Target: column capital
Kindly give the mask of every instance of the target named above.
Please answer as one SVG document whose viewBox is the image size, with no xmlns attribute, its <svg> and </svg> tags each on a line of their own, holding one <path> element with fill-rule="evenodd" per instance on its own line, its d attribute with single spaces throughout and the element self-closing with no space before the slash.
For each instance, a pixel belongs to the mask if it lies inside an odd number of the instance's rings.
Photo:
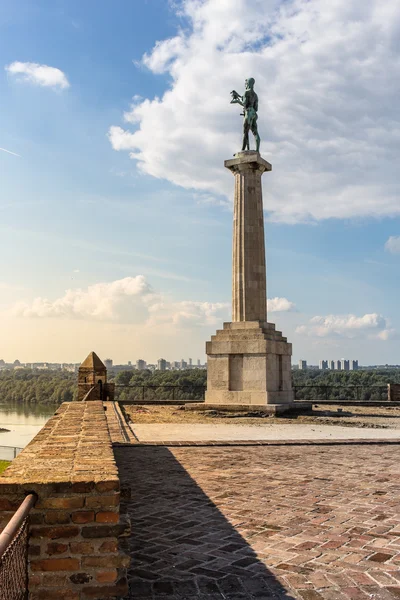
<svg viewBox="0 0 400 600">
<path fill-rule="evenodd" d="M 259 153 L 255 151 L 243 151 L 236 154 L 233 159 L 226 160 L 223 165 L 228 169 L 234 174 L 241 171 L 250 170 L 254 171 L 255 170 L 259 171 L 262 173 L 272 170 L 272 165 L 261 157 Z"/>
</svg>

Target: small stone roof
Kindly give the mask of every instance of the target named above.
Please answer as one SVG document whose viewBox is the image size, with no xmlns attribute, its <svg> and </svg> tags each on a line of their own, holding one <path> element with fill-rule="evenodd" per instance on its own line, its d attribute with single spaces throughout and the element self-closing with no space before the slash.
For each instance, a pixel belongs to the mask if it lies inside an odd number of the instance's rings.
<svg viewBox="0 0 400 600">
<path fill-rule="evenodd" d="M 80 369 L 89 369 L 93 371 L 105 371 L 106 369 L 105 365 L 103 363 L 96 353 L 92 351 L 82 363 L 80 366 Z"/>
</svg>

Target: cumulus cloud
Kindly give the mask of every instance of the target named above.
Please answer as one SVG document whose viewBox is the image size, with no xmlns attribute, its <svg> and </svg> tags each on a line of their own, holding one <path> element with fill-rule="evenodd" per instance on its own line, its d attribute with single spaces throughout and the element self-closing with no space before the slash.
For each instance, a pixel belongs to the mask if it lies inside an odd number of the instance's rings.
<svg viewBox="0 0 400 600">
<path fill-rule="evenodd" d="M 393 254 L 400 254 L 400 236 L 390 236 L 386 243 L 385 244 L 385 249 L 389 252 Z"/>
<path fill-rule="evenodd" d="M 217 303 L 189 301 L 175 302 L 166 295 L 156 293 L 144 276 L 139 275 L 135 277 L 128 277 L 108 283 L 99 283 L 89 286 L 85 289 L 77 288 L 67 290 L 63 296 L 54 300 L 39 297 L 30 302 L 21 302 L 12 307 L 10 315 L 19 317 L 32 318 L 86 319 L 107 322 L 135 323 L 147 326 L 162 326 L 169 325 L 180 328 L 214 325 L 229 317 L 229 305 L 225 303 Z"/>
<path fill-rule="evenodd" d="M 117 150 L 128 150 L 132 148 L 132 144 L 133 134 L 129 132 L 124 130 L 120 127 L 116 126 L 112 126 L 109 130 L 108 136 L 111 142 L 114 149 Z"/>
<path fill-rule="evenodd" d="M 294 303 L 290 301 L 286 298 L 275 297 L 267 300 L 267 310 L 269 313 L 280 312 L 291 312 L 296 310 L 296 307 Z"/>
<path fill-rule="evenodd" d="M 389 327 L 389 321 L 384 317 L 376 313 L 372 313 L 361 316 L 357 316 L 352 314 L 346 315 L 338 315 L 316 316 L 310 319 L 308 324 L 297 327 L 296 333 L 318 338 L 331 337 L 336 337 L 353 338 L 366 337 L 387 340 L 393 338 L 395 331 Z"/>
<path fill-rule="evenodd" d="M 118 320 L 122 315 L 123 303 L 127 298 L 131 300 L 138 298 L 140 302 L 132 303 L 135 307 L 150 300 L 153 295 L 153 290 L 144 277 L 140 275 L 135 277 L 128 277 L 108 283 L 99 283 L 92 285 L 85 289 L 76 288 L 67 290 L 63 296 L 54 300 L 38 297 L 30 303 L 23 302 L 17 303 L 12 309 L 13 316 L 48 318 L 56 317 L 61 318 L 85 318 L 101 320 Z"/>
<path fill-rule="evenodd" d="M 148 325 L 172 325 L 178 327 L 188 327 L 186 326 L 197 327 L 207 325 L 222 325 L 222 322 L 228 320 L 230 312 L 230 305 L 226 303 L 215 303 L 190 301 L 174 302 L 170 302 L 162 300 L 149 306 L 149 316 Z"/>
<path fill-rule="evenodd" d="M 383 341 L 399 339 L 399 336 L 395 329 L 391 328 L 387 329 L 385 329 L 379 333 L 378 332 L 377 338 L 383 340 Z"/>
<path fill-rule="evenodd" d="M 241 120 L 237 106 L 229 104 L 229 92 L 234 88 L 240 91 L 245 77 L 254 76 L 260 101 L 259 120 L 263 155 L 273 163 L 273 172 L 265 176 L 265 206 L 271 219 L 288 222 L 330 218 L 400 215 L 397 157 L 400 147 L 400 107 L 398 102 L 400 75 L 399 47 L 400 29 L 400 4 L 395 0 L 367 0 L 363 3 L 335 0 L 329 3 L 324 0 L 181 0 L 179 10 L 185 26 L 171 38 L 159 41 L 142 59 L 142 64 L 155 74 L 167 73 L 171 84 L 162 97 L 134 99 L 131 109 L 122 116 L 128 126 L 112 125 L 108 137 L 114 149 L 129 151 L 142 171 L 181 186 L 225 197 L 232 196 L 232 176 L 223 170 L 223 161 L 241 147 Z"/>
<path fill-rule="evenodd" d="M 35 318 L 83 319 L 106 322 L 115 322 L 129 324 L 135 323 L 150 327 L 155 326 L 171 326 L 175 328 L 182 328 L 208 326 L 222 326 L 223 321 L 229 321 L 231 317 L 231 304 L 226 302 L 188 301 L 176 301 L 167 294 L 155 291 L 146 278 L 142 275 L 112 281 L 93 284 L 84 289 L 80 288 L 68 289 L 61 297 L 51 300 L 40 296 L 29 302 L 19 302 L 10 309 L 10 314 L 16 317 Z M 273 312 L 291 311 L 295 309 L 295 305 L 285 298 L 268 299 L 268 311 Z"/>
<path fill-rule="evenodd" d="M 41 86 L 64 89 L 69 87 L 69 82 L 64 72 L 57 68 L 30 62 L 20 62 L 16 61 L 5 67 L 6 71 L 11 75 L 16 77 L 21 80 Z"/>
<path fill-rule="evenodd" d="M 163 41 L 157 41 L 154 48 L 150 54 L 144 54 L 142 61 L 144 65 L 150 69 L 154 73 L 160 74 L 166 72 L 169 68 L 173 67 L 172 61 L 182 55 L 186 48 L 185 39 L 184 35 L 180 35 Z"/>
</svg>

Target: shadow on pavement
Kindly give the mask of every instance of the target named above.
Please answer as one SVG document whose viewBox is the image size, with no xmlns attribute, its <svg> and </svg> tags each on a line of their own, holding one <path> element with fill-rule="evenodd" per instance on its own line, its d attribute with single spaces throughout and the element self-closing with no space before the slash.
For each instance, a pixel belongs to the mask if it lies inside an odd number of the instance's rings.
<svg viewBox="0 0 400 600">
<path fill-rule="evenodd" d="M 258 599 L 290 600 L 296 597 L 286 591 L 274 576 L 257 557 L 254 551 L 181 465 L 167 447 L 122 447 L 114 449 L 122 486 L 131 486 L 131 499 L 122 501 L 121 510 L 129 514 L 132 525 L 131 537 L 122 540 L 121 548 L 132 556 L 132 562 L 129 572 L 130 598 L 159 600 L 164 599 L 225 600 Z M 238 516 L 237 525 L 244 519 Z M 243 506 L 243 514 L 247 508 Z"/>
</svg>

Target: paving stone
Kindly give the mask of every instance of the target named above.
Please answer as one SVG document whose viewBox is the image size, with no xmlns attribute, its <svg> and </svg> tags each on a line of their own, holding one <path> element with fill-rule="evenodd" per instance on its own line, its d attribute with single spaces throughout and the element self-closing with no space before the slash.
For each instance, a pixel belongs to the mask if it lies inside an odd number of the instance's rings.
<svg viewBox="0 0 400 600">
<path fill-rule="evenodd" d="M 220 595 L 217 597 L 223 597 L 216 582 L 209 579 L 203 578 L 199 577 L 201 578 L 197 578 L 197 583 L 200 591 L 204 594 L 213 594 Z"/>
<path fill-rule="evenodd" d="M 400 447 L 388 444 L 364 445 L 344 446 L 246 446 L 180 447 L 140 446 L 114 448 L 122 485 L 132 487 L 131 498 L 122 498 L 123 508 L 132 521 L 132 537 L 122 539 L 123 551 L 132 553 L 133 561 L 129 570 L 130 596 L 151 600 L 199 600 L 234 599 L 361 600 L 365 598 L 384 600 L 400 598 Z"/>
<path fill-rule="evenodd" d="M 142 580 L 131 576 L 129 583 L 130 593 L 132 593 L 135 598 L 152 598 L 152 590 L 151 583 Z"/>
<path fill-rule="evenodd" d="M 383 563 L 391 559 L 393 555 L 380 552 L 371 556 L 368 560 L 374 561 L 379 563 Z"/>
<path fill-rule="evenodd" d="M 153 590 L 155 595 L 163 595 L 172 596 L 174 593 L 174 588 L 173 584 L 169 581 L 158 581 L 153 584 Z"/>
</svg>

